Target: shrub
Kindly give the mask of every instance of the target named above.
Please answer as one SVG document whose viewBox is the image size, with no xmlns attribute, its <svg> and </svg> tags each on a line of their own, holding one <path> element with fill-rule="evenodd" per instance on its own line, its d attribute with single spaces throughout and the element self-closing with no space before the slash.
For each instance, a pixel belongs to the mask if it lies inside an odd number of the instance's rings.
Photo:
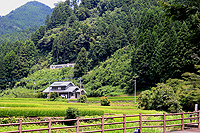
<svg viewBox="0 0 200 133">
<path fill-rule="evenodd" d="M 66 118 L 64 119 L 76 119 L 76 117 L 79 117 L 80 113 L 78 109 L 77 108 L 69 107 L 66 111 Z M 69 126 L 71 125 L 74 125 L 75 123 L 75 121 L 68 121 L 64 123 Z"/>
<path fill-rule="evenodd" d="M 51 99 L 55 100 L 58 96 L 59 98 L 59 93 L 57 92 L 50 92 L 50 99 Z"/>
<path fill-rule="evenodd" d="M 79 99 L 77 100 L 82 103 L 86 103 L 87 101 L 87 96 L 85 95 L 80 95 Z"/>
<path fill-rule="evenodd" d="M 38 98 L 46 98 L 47 97 L 47 93 L 39 92 L 38 92 L 36 96 Z"/>
<path fill-rule="evenodd" d="M 177 95 L 176 95 L 171 87 L 162 83 L 161 84 L 157 84 L 157 87 L 152 87 L 150 92 L 148 89 L 147 91 L 143 91 L 138 97 L 138 100 L 139 108 L 142 108 L 148 110 L 155 110 L 171 112 L 180 112 L 182 108 L 178 99 Z"/>
<path fill-rule="evenodd" d="M 110 100 L 106 97 L 101 97 L 100 102 L 102 107 L 103 106 L 110 106 Z"/>
</svg>

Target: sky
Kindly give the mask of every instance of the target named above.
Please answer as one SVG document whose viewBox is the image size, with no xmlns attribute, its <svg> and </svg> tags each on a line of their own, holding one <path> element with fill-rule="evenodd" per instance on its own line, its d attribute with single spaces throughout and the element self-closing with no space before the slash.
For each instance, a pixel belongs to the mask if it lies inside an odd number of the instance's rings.
<svg viewBox="0 0 200 133">
<path fill-rule="evenodd" d="M 14 10 L 19 7 L 25 4 L 30 1 L 37 1 L 49 6 L 49 7 L 54 8 L 54 3 L 58 3 L 60 1 L 66 1 L 64 0 L 0 0 L 1 1 L 0 4 L 0 16 L 4 16 L 8 14 L 13 10 Z"/>
</svg>

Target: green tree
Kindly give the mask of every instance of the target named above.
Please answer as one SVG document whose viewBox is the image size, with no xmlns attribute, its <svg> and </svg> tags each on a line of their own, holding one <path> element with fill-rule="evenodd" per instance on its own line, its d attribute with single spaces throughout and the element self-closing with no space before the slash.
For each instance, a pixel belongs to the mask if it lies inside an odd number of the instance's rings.
<svg viewBox="0 0 200 133">
<path fill-rule="evenodd" d="M 0 90 L 4 90 L 6 87 L 6 79 L 5 66 L 3 65 L 5 65 L 2 58 L 1 60 L 0 58 Z"/>
<path fill-rule="evenodd" d="M 87 58 L 88 54 L 85 48 L 81 48 L 81 50 L 78 55 L 75 66 L 74 67 L 74 76 L 77 77 L 81 77 L 85 74 L 87 73 L 88 69 L 88 56 Z"/>
<path fill-rule="evenodd" d="M 172 4 L 167 3 L 162 0 L 157 3 L 165 10 L 165 16 L 166 14 L 167 18 L 171 19 L 174 21 L 178 20 L 187 22 L 189 24 L 188 27 L 189 30 L 191 34 L 186 38 L 183 40 L 185 40 L 191 44 L 193 45 L 193 48 L 192 48 L 194 55 L 193 53 L 193 58 L 195 55 L 195 58 L 199 58 L 200 51 L 199 50 L 200 44 L 199 46 L 200 40 L 200 26 L 199 28 L 200 22 L 200 9 L 199 4 L 200 0 L 191 0 L 185 1 L 182 3 L 170 3 Z"/>
<path fill-rule="evenodd" d="M 25 47 L 25 52 L 27 53 L 26 58 L 28 62 L 29 66 L 30 67 L 31 67 L 37 63 L 38 59 L 38 50 L 33 42 L 34 41 L 28 40 L 24 43 Z"/>
<path fill-rule="evenodd" d="M 37 30 L 36 31 L 32 36 L 31 39 L 37 47 L 39 49 L 41 49 L 41 46 L 38 45 L 38 42 L 41 38 L 42 40 L 43 35 L 44 37 L 45 31 L 46 31 L 44 26 L 42 26 Z"/>
<path fill-rule="evenodd" d="M 20 50 L 14 62 L 13 63 L 13 69 L 11 73 L 13 78 L 18 79 L 18 80 L 22 78 L 27 76 L 29 71 L 29 64 L 27 58 L 27 54 L 25 48 L 25 46 L 21 46 Z"/>
<path fill-rule="evenodd" d="M 12 49 L 10 52 L 5 55 L 3 62 L 4 62 L 5 72 L 5 76 L 7 80 L 11 80 L 12 79 L 12 75 L 11 74 L 13 69 L 15 58 L 16 60 L 16 55 L 14 51 Z"/>
<path fill-rule="evenodd" d="M 90 15 L 90 11 L 86 8 L 82 7 L 84 6 L 79 6 L 81 7 L 77 10 L 76 14 L 80 21 L 82 21 L 89 17 Z"/>
</svg>

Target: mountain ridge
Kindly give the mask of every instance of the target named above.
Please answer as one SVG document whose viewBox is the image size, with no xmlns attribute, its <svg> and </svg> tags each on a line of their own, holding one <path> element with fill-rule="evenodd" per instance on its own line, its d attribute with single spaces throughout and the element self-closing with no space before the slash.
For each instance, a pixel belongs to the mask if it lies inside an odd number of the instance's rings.
<svg viewBox="0 0 200 133">
<path fill-rule="evenodd" d="M 36 1 L 30 1 L 25 4 L 13 10 L 8 14 L 4 16 L 0 17 L 0 35 L 11 33 L 18 31 L 21 29 L 26 29 L 32 27 L 44 25 L 45 19 L 48 13 L 49 15 L 52 13 L 52 9 L 48 6 L 40 2 Z"/>
</svg>

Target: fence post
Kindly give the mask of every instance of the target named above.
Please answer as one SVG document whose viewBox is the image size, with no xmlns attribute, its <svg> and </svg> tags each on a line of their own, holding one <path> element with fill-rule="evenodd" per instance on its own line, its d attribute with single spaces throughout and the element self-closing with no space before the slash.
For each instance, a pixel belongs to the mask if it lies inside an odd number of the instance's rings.
<svg viewBox="0 0 200 133">
<path fill-rule="evenodd" d="M 101 122 L 102 126 L 101 124 L 101 133 L 104 133 L 104 115 L 100 116 L 102 117 Z"/>
<path fill-rule="evenodd" d="M 79 117 L 76 117 L 76 133 L 79 133 Z"/>
<path fill-rule="evenodd" d="M 182 118 L 181 122 L 182 126 L 181 127 L 181 131 L 184 131 L 184 112 L 182 110 L 181 118 Z"/>
<path fill-rule="evenodd" d="M 200 129 L 200 109 L 198 112 L 198 129 Z"/>
<path fill-rule="evenodd" d="M 124 114 L 123 117 L 123 133 L 126 133 L 126 114 Z"/>
<path fill-rule="evenodd" d="M 190 123 L 192 123 L 192 118 L 190 118 Z M 192 117 L 192 114 L 190 114 L 190 117 Z"/>
<path fill-rule="evenodd" d="M 163 113 L 163 133 L 166 133 L 166 115 L 167 114 Z"/>
<path fill-rule="evenodd" d="M 48 121 L 48 133 L 51 133 L 51 117 Z"/>
<path fill-rule="evenodd" d="M 139 125 L 140 129 L 140 133 L 142 133 L 142 114 L 140 112 L 139 117 L 139 121 L 140 119 Z"/>
<path fill-rule="evenodd" d="M 22 133 L 22 120 L 19 120 L 19 128 L 18 126 L 19 133 Z"/>
</svg>

